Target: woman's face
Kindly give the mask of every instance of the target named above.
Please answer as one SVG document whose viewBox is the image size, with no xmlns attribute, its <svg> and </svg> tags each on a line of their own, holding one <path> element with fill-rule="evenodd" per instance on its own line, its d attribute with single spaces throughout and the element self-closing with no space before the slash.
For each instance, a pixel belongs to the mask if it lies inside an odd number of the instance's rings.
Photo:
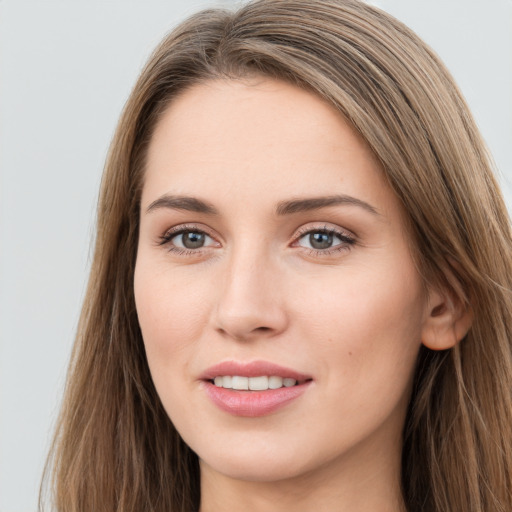
<svg viewBox="0 0 512 512">
<path fill-rule="evenodd" d="M 180 434 L 200 458 L 202 470 L 241 479 L 274 481 L 337 467 L 369 475 L 399 465 L 401 435 L 415 363 L 429 309 L 426 295 L 410 254 L 401 208 L 371 151 L 333 108 L 311 93 L 278 81 L 256 79 L 249 81 L 213 81 L 194 86 L 175 99 L 159 123 L 150 144 L 141 205 L 140 236 L 135 274 L 135 299 L 150 370 L 163 405 Z"/>
</svg>

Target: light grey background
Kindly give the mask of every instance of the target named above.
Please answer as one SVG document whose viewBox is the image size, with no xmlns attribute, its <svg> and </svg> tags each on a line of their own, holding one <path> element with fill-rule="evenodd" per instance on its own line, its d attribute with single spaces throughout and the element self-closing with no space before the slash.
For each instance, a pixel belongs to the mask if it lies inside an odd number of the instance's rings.
<svg viewBox="0 0 512 512">
<path fill-rule="evenodd" d="M 236 5 L 239 1 L 135 0 L 0 0 L 0 512 L 35 512 L 39 481 L 62 391 L 66 369 L 87 276 L 97 191 L 106 151 L 119 114 L 144 61 L 158 41 L 179 20 L 205 5 Z M 512 0 L 377 0 L 373 2 L 414 28 L 442 57 L 461 86 L 501 172 L 508 205 L 512 204 Z"/>
</svg>

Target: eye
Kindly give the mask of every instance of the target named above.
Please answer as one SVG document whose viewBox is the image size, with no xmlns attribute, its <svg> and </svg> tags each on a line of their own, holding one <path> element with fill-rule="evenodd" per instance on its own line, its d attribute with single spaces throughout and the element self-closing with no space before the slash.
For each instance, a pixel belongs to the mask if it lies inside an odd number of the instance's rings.
<svg viewBox="0 0 512 512">
<path fill-rule="evenodd" d="M 325 228 L 310 229 L 301 231 L 293 245 L 306 248 L 314 251 L 317 253 L 327 253 L 348 248 L 355 243 L 355 239 L 347 233 L 341 231 L 330 227 L 323 227 Z"/>
<path fill-rule="evenodd" d="M 214 239 L 202 230 L 191 227 L 178 226 L 165 233 L 160 239 L 159 245 L 168 245 L 170 251 L 174 251 L 180 253 L 187 252 L 194 252 L 206 247 L 214 246 L 218 245 Z"/>
<path fill-rule="evenodd" d="M 211 238 L 203 232 L 195 231 L 184 231 L 184 232 L 174 235 L 171 239 L 174 245 L 177 247 L 189 249 L 198 249 L 212 242 Z"/>
<path fill-rule="evenodd" d="M 307 243 L 312 248 L 320 250 L 332 248 L 336 236 L 331 233 L 321 232 L 311 232 L 308 236 L 302 237 Z"/>
</svg>

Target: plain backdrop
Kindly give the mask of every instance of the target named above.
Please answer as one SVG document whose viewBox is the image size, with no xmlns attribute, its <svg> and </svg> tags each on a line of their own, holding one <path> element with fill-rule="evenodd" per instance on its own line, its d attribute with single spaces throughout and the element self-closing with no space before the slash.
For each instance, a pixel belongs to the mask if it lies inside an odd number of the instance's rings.
<svg viewBox="0 0 512 512">
<path fill-rule="evenodd" d="M 118 117 L 138 73 L 153 47 L 177 22 L 200 7 L 216 5 L 230 6 L 240 4 L 236 1 L 148 0 L 0 0 L 0 512 L 35 512 L 39 482 L 62 392 L 65 374 L 87 277 L 98 187 L 106 152 Z M 512 0 L 377 0 L 372 3 L 390 12 L 417 31 L 440 55 L 454 75 L 468 101 L 496 162 L 509 206 L 512 201 Z"/>
</svg>

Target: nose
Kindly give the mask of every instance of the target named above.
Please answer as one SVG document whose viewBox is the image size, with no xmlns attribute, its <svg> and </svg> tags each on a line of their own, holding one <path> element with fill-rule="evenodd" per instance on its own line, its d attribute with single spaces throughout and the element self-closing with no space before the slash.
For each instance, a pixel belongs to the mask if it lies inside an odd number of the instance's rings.
<svg viewBox="0 0 512 512">
<path fill-rule="evenodd" d="M 283 332 L 289 323 L 285 305 L 286 294 L 281 286 L 280 272 L 276 264 L 271 262 L 271 258 L 261 254 L 249 254 L 240 252 L 232 257 L 226 266 L 226 270 L 222 277 L 223 281 L 219 288 L 219 298 L 216 306 L 214 323 L 217 331 L 224 336 L 239 341 L 247 341 L 260 338 L 271 338 Z"/>
</svg>

